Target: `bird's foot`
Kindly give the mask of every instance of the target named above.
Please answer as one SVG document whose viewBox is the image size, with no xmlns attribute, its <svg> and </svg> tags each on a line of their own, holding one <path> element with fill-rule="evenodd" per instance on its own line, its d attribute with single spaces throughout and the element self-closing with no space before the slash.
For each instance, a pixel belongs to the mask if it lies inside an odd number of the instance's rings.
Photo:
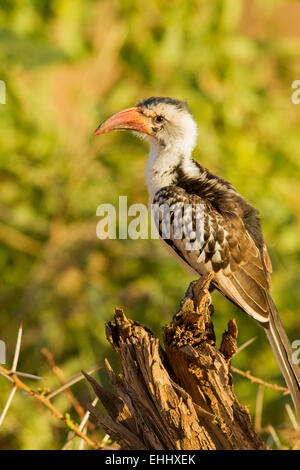
<svg viewBox="0 0 300 470">
<path fill-rule="evenodd" d="M 212 315 L 213 311 L 211 292 L 214 290 L 214 287 L 210 285 L 213 275 L 213 273 L 209 273 L 202 276 L 197 280 L 191 282 L 186 292 L 184 297 L 180 303 L 180 307 L 179 311 L 174 314 L 172 318 L 172 322 L 176 320 L 177 316 L 181 311 L 187 299 L 193 300 L 195 308 L 195 310 L 197 313 L 205 311 L 205 308 L 209 310 L 210 315 Z"/>
</svg>

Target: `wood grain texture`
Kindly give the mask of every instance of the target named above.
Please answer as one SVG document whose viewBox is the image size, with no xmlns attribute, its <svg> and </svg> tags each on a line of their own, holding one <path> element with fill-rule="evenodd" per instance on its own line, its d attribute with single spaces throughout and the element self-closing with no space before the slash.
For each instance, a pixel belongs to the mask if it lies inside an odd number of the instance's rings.
<svg viewBox="0 0 300 470">
<path fill-rule="evenodd" d="M 166 450 L 265 449 L 264 444 L 253 429 L 247 408 L 241 405 L 234 394 L 230 369 L 230 359 L 236 351 L 237 328 L 234 319 L 229 322 L 228 331 L 224 333 L 220 350 L 216 349 L 214 329 L 210 317 L 211 311 L 209 289 L 211 274 L 191 284 L 181 304 L 180 310 L 174 317 L 172 322 L 164 327 L 163 333 L 165 350 L 161 347 L 158 340 L 147 328 L 127 318 L 121 309 L 115 309 L 114 321 L 107 324 L 106 329 L 107 337 L 119 356 L 122 367 L 122 374 L 116 375 L 106 360 L 106 366 L 115 394 L 105 390 L 90 376 L 86 376 L 107 412 L 107 416 L 92 405 L 88 407 L 96 423 L 117 442 L 122 449 Z"/>
</svg>

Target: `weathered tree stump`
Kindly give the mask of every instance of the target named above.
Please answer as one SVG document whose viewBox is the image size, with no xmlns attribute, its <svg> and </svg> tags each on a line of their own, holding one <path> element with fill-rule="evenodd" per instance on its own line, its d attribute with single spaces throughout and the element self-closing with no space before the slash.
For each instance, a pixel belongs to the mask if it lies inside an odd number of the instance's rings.
<svg viewBox="0 0 300 470">
<path fill-rule="evenodd" d="M 165 351 L 150 331 L 138 323 L 126 318 L 122 310 L 115 309 L 115 323 L 109 322 L 106 327 L 107 337 L 119 356 L 123 371 L 122 375 L 116 375 L 106 360 L 107 370 L 116 395 L 104 389 L 90 376 L 86 376 L 107 412 L 109 417 L 90 405 L 89 410 L 96 423 L 119 444 L 122 449 L 139 450 L 186 450 L 243 449 L 248 450 L 265 449 L 264 444 L 252 427 L 247 408 L 241 405 L 234 394 L 230 369 L 230 359 L 236 351 L 237 328 L 234 320 L 229 320 L 228 331 L 224 332 L 220 350 L 216 349 L 214 329 L 210 317 L 211 313 L 209 287 L 211 277 L 209 275 L 191 284 L 178 312 L 171 323 L 163 328 Z"/>
</svg>

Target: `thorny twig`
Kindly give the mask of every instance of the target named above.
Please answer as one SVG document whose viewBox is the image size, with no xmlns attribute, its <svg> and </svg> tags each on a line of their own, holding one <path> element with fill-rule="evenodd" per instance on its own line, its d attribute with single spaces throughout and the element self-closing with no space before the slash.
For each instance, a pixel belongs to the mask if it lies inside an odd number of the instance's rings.
<svg viewBox="0 0 300 470">
<path fill-rule="evenodd" d="M 294 412 L 292 410 L 291 406 L 287 403 L 285 406 L 286 410 L 291 422 L 293 427 L 295 431 L 299 431 L 300 427 L 295 416 Z"/>
<path fill-rule="evenodd" d="M 87 411 L 84 416 L 81 422 L 77 428 L 85 434 L 86 434 L 86 430 L 85 426 L 88 422 L 89 417 L 91 412 Z M 75 436 L 75 433 L 73 432 L 66 443 L 63 447 L 62 450 L 67 450 L 72 442 Z M 96 406 L 96 405 L 98 402 L 98 397 L 96 397 L 92 403 L 92 406 Z M 80 445 L 85 442 L 82 439 Z"/>
<path fill-rule="evenodd" d="M 8 410 L 14 396 L 17 389 L 16 385 L 14 385 L 9 396 L 7 401 L 0 418 L 0 426 L 1 426 L 3 422 Z"/>
<path fill-rule="evenodd" d="M 69 380 L 64 384 L 53 391 L 50 392 L 45 395 L 48 399 L 51 399 L 63 392 L 65 392 L 69 387 L 82 380 L 84 377 L 82 373 L 81 373 Z M 101 369 L 103 367 L 100 366 L 92 368 L 89 372 L 86 373 L 91 374 Z"/>
<path fill-rule="evenodd" d="M 254 342 L 257 338 L 258 337 L 254 337 L 250 339 L 244 343 L 239 347 L 237 351 L 234 355 L 233 357 L 237 355 L 239 353 L 244 349 Z"/>
<path fill-rule="evenodd" d="M 87 436 L 73 423 L 71 423 L 67 416 L 63 415 L 59 410 L 57 410 L 51 402 L 50 399 L 43 395 L 38 393 L 33 390 L 23 382 L 19 378 L 16 374 L 8 370 L 2 366 L 0 366 L 0 371 L 4 374 L 12 378 L 14 382 L 14 387 L 17 389 L 23 390 L 40 402 L 49 409 L 54 416 L 63 422 L 80 438 L 85 440 L 88 445 L 94 449 L 102 449 L 102 444 L 94 441 Z"/>
<path fill-rule="evenodd" d="M 51 352 L 46 348 L 42 348 L 41 352 L 45 357 L 52 371 L 62 385 L 66 385 L 66 381 L 63 374 L 62 370 L 58 367 Z M 80 404 L 76 397 L 74 395 L 70 388 L 66 388 L 65 391 L 66 395 L 68 395 L 71 400 L 75 410 L 82 419 L 85 413 L 85 412 L 83 408 Z"/>
<path fill-rule="evenodd" d="M 288 388 L 275 384 L 269 383 L 261 379 L 254 376 L 248 371 L 243 371 L 233 366 L 231 366 L 231 370 L 236 373 L 248 379 L 252 382 L 257 383 L 269 388 L 275 389 L 275 390 L 283 392 L 285 396 L 286 395 L 290 393 L 289 392 Z"/>
<path fill-rule="evenodd" d="M 251 375 L 250 371 L 243 371 L 233 366 L 231 366 L 231 370 L 236 373 L 248 379 L 252 382 L 257 383 L 265 387 L 273 388 L 274 389 L 278 391 L 284 392 L 284 394 L 289 394 L 289 392 L 288 388 L 280 386 L 276 384 L 272 384 L 264 381 L 263 380 L 252 375 Z M 249 346 L 252 342 L 256 340 L 255 336 L 240 346 L 237 351 L 234 355 L 235 356 L 244 349 Z"/>
<path fill-rule="evenodd" d="M 17 389 L 23 390 L 47 407 L 54 416 L 66 424 L 71 430 L 70 437 L 62 449 L 68 448 L 76 435 L 80 438 L 80 449 L 82 449 L 84 442 L 94 449 L 100 449 L 107 448 L 105 445 L 105 438 L 100 442 L 95 441 L 86 435 L 87 430 L 86 425 L 92 425 L 89 421 L 89 412 L 84 413 L 83 409 L 69 388 L 84 377 L 80 374 L 70 380 L 65 382 L 62 372 L 55 363 L 52 355 L 45 347 L 42 351 L 48 362 L 53 372 L 62 384 L 62 386 L 47 394 L 39 394 L 26 385 L 19 377 L 22 377 L 37 380 L 43 380 L 43 378 L 29 373 L 21 372 L 16 370 L 20 353 L 22 334 L 22 324 L 19 329 L 14 355 L 13 364 L 10 371 L 0 365 L 0 374 L 10 381 L 14 385 L 0 417 L 0 427 L 3 422 L 13 398 Z M 82 419 L 81 423 L 77 426 L 67 417 L 54 407 L 50 400 L 62 392 L 66 392 L 69 396 L 77 412 Z M 255 377 L 248 371 L 243 371 L 231 365 L 232 372 L 236 373 L 246 378 L 252 382 L 260 384 L 261 392 L 265 386 L 287 394 L 289 393 L 288 389 L 279 385 L 266 382 L 259 378 Z M 267 429 L 270 433 L 270 437 L 280 449 L 281 444 L 274 427 L 268 425 Z M 293 413 L 289 405 L 285 405 L 292 424 L 295 430 L 300 429 L 295 427 L 295 417 L 293 420 Z M 251 344 L 257 338 L 252 338 L 241 346 L 238 350 L 236 354 Z M 260 432 L 262 432 L 261 421 L 261 409 L 260 412 L 260 419 L 257 420 L 256 426 L 260 427 Z M 87 373 L 90 374 L 100 369 L 98 366 Z M 96 404 L 96 398 L 92 405 Z M 259 406 L 262 407 L 262 402 Z"/>
<path fill-rule="evenodd" d="M 263 406 L 264 390 L 264 386 L 260 384 L 258 386 L 256 401 L 255 418 L 255 430 L 259 433 L 261 433 L 262 427 L 262 416 Z"/>
<path fill-rule="evenodd" d="M 94 449 L 99 449 L 103 448 L 102 443 L 97 442 L 88 437 L 82 430 L 88 419 L 89 415 L 85 414 L 83 418 L 84 423 L 81 427 L 74 424 L 67 415 L 63 415 L 60 411 L 56 409 L 50 400 L 52 398 L 83 378 L 82 373 L 69 381 L 61 387 L 47 396 L 37 393 L 22 381 L 19 377 L 22 376 L 26 378 L 37 379 L 41 379 L 43 378 L 23 372 L 16 371 L 20 353 L 22 336 L 22 324 L 19 329 L 17 339 L 12 367 L 10 370 L 0 365 L 0 374 L 13 383 L 13 387 L 4 408 L 0 417 L 0 427 L 3 422 L 11 403 L 17 389 L 23 390 L 40 402 L 49 409 L 54 416 L 66 424 L 72 431 L 76 435 L 85 441 L 88 445 Z M 90 373 L 100 368 L 94 368 Z"/>
<path fill-rule="evenodd" d="M 65 391 L 66 394 L 70 399 L 79 417 L 83 420 L 86 414 L 84 409 L 81 405 L 78 400 L 73 393 L 70 388 L 75 383 L 75 380 L 82 380 L 82 373 L 74 379 L 67 381 L 64 376 L 63 371 L 58 366 L 55 361 L 52 353 L 46 348 L 42 348 L 41 352 L 45 357 L 53 373 L 57 378 L 62 386 L 49 394 L 45 395 L 49 398 L 53 398 L 57 394 Z M 95 427 L 89 420 L 87 423 L 88 428 L 93 432 L 95 431 Z M 92 373 L 100 369 L 100 367 L 92 369 L 91 373 Z"/>
<path fill-rule="evenodd" d="M 276 444 L 277 448 L 282 448 L 281 443 L 275 430 L 273 426 L 270 425 L 265 428 L 262 427 L 262 420 L 263 398 L 264 387 L 268 387 L 284 393 L 284 396 L 290 392 L 287 388 L 279 386 L 276 384 L 271 384 L 251 375 L 249 371 L 243 371 L 231 365 L 231 370 L 236 373 L 240 374 L 248 379 L 252 382 L 259 384 L 257 394 L 255 416 L 255 428 L 258 433 L 266 432 L 270 433 L 268 438 L 266 442 L 267 447 L 271 447 L 273 442 Z M 289 404 L 286 404 L 285 407 L 293 428 L 297 433 L 299 430 L 299 426 L 297 422 L 296 418 Z M 252 338 L 243 344 L 238 350 L 235 355 L 248 346 L 257 338 Z M 300 445 L 298 436 L 296 436 L 296 440 L 294 446 L 291 448 L 296 451 Z"/>
</svg>

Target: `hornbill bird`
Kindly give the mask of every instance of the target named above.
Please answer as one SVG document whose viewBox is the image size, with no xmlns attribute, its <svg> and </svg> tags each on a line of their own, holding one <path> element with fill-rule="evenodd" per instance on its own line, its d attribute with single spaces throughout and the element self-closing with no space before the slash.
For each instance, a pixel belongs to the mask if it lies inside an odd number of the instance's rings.
<svg viewBox="0 0 300 470">
<path fill-rule="evenodd" d="M 150 143 L 150 150 L 145 172 L 146 183 L 149 190 L 150 202 L 161 207 L 167 205 L 170 210 L 170 237 L 163 237 L 163 242 L 185 266 L 199 275 L 213 272 L 212 284 L 215 288 L 263 326 L 291 394 L 300 422 L 300 369 L 292 360 L 292 350 L 278 313 L 270 295 L 272 267 L 263 237 L 257 210 L 246 201 L 228 181 L 212 173 L 192 158 L 197 136 L 197 125 L 187 103 L 167 97 L 152 97 L 139 102 L 136 106 L 122 111 L 105 120 L 95 131 L 94 136 L 116 130 L 129 130 L 142 137 Z M 176 215 L 177 209 L 188 206 L 192 209 L 180 219 Z M 175 235 L 179 223 L 184 223 L 186 228 L 183 238 Z M 163 220 L 160 216 L 157 229 L 162 237 Z M 187 244 L 201 239 L 201 243 L 192 246 Z M 196 223 L 201 216 L 202 224 Z"/>
</svg>

